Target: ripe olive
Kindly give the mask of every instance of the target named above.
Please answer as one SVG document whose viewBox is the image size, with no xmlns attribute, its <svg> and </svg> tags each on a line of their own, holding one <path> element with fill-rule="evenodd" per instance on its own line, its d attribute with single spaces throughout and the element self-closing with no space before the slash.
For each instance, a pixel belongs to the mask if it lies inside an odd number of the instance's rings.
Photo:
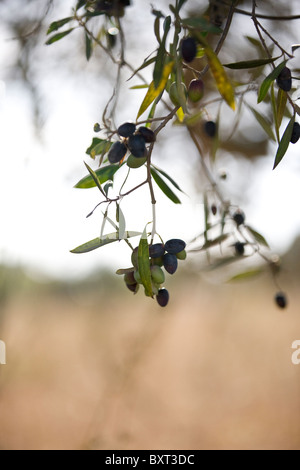
<svg viewBox="0 0 300 470">
<path fill-rule="evenodd" d="M 213 121 L 206 121 L 204 125 L 204 130 L 207 135 L 211 138 L 214 138 L 216 136 L 217 130 L 217 126 L 215 122 Z"/>
<path fill-rule="evenodd" d="M 236 254 L 239 256 L 240 256 L 244 255 L 245 249 L 245 244 L 241 242 L 236 242 L 234 246 Z"/>
<path fill-rule="evenodd" d="M 285 67 L 283 69 L 278 76 L 276 80 L 278 87 L 282 89 L 284 91 L 288 92 L 290 91 L 292 87 L 292 83 L 291 72 L 289 68 Z"/>
<path fill-rule="evenodd" d="M 156 136 L 154 132 L 150 129 L 146 127 L 142 126 L 138 129 L 137 133 L 143 137 L 146 143 L 151 143 L 156 141 Z"/>
<path fill-rule="evenodd" d="M 167 306 L 167 305 L 169 301 L 169 292 L 167 291 L 168 290 L 164 288 L 159 290 L 157 295 L 156 298 L 157 301 L 160 306 L 163 307 Z"/>
<path fill-rule="evenodd" d="M 183 240 L 179 239 L 170 239 L 172 240 L 168 240 L 165 244 L 165 251 L 169 252 L 168 253 L 176 255 L 176 254 L 181 252 L 182 251 L 186 248 L 186 244 Z"/>
<path fill-rule="evenodd" d="M 245 215 L 242 210 L 238 210 L 234 213 L 233 218 L 233 220 L 236 222 L 237 226 L 243 225 L 245 221 Z"/>
<path fill-rule="evenodd" d="M 191 37 L 190 37 L 183 39 L 181 45 L 181 52 L 183 60 L 188 63 L 193 61 L 195 58 L 197 54 L 197 44 L 195 39 Z"/>
<path fill-rule="evenodd" d="M 160 285 L 164 283 L 165 281 L 165 275 L 163 271 L 160 267 L 156 265 L 152 265 L 150 268 L 151 273 L 151 277 L 154 283 Z"/>
<path fill-rule="evenodd" d="M 294 144 L 299 140 L 300 136 L 300 126 L 298 122 L 295 122 L 293 128 L 292 135 L 290 141 L 290 142 Z"/>
<path fill-rule="evenodd" d="M 190 82 L 188 90 L 188 96 L 190 100 L 194 103 L 198 102 L 199 101 L 203 98 L 204 92 L 204 84 L 202 80 L 200 79 L 194 79 Z"/>
<path fill-rule="evenodd" d="M 133 251 L 131 255 L 131 261 L 133 266 L 137 269 L 138 269 L 138 247 L 136 247 Z"/>
<path fill-rule="evenodd" d="M 128 140 L 128 148 L 131 152 L 133 156 L 137 158 L 141 158 L 145 157 L 146 151 L 145 139 L 140 135 L 131 135 Z"/>
<path fill-rule="evenodd" d="M 124 275 L 124 280 L 127 285 L 131 285 L 136 284 L 136 281 L 134 277 L 134 271 L 127 273 Z"/>
<path fill-rule="evenodd" d="M 119 135 L 120 136 L 126 138 L 127 138 L 134 134 L 136 127 L 134 123 L 132 122 L 127 122 L 119 126 L 119 127 L 117 131 Z"/>
<path fill-rule="evenodd" d="M 214 216 L 216 215 L 218 210 L 216 204 L 212 204 L 211 209 L 211 211 Z"/>
<path fill-rule="evenodd" d="M 135 283 L 136 284 L 126 284 L 127 288 L 132 292 L 137 293 L 139 288 L 139 284 Z"/>
<path fill-rule="evenodd" d="M 163 256 L 165 252 L 165 248 L 163 244 L 161 243 L 157 243 L 150 246 L 149 247 L 149 254 L 151 258 L 159 258 Z"/>
<path fill-rule="evenodd" d="M 283 309 L 286 308 L 287 304 L 287 299 L 285 294 L 281 292 L 278 292 L 275 297 L 275 301 L 278 307 Z"/>
<path fill-rule="evenodd" d="M 110 149 L 108 155 L 108 159 L 111 164 L 118 163 L 125 157 L 127 150 L 127 148 L 124 143 L 122 143 L 118 141 L 118 142 L 113 143 L 113 144 Z"/>
<path fill-rule="evenodd" d="M 164 267 L 168 273 L 172 275 L 173 274 L 177 271 L 178 266 L 178 262 L 177 258 L 175 254 L 166 253 L 164 256 Z"/>
</svg>

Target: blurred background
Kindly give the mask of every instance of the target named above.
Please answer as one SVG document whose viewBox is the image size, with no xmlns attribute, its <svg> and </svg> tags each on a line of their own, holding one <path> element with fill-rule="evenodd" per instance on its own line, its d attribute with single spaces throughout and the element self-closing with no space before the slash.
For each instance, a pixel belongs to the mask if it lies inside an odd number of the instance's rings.
<svg viewBox="0 0 300 470">
<path fill-rule="evenodd" d="M 45 46 L 47 28 L 51 22 L 70 15 L 74 1 L 0 0 L 0 166 L 1 170 L 0 201 L 1 225 L 0 252 L 0 339 L 6 343 L 8 365 L 0 367 L 0 449 L 252 449 L 300 449 L 300 367 L 292 364 L 292 342 L 300 337 L 299 301 L 300 219 L 298 204 L 300 194 L 298 146 L 292 146 L 277 170 L 272 172 L 276 147 L 258 126 L 251 113 L 244 110 L 235 136 L 229 140 L 235 117 L 228 107 L 221 117 L 221 150 L 216 161 L 216 174 L 225 170 L 229 177 L 219 185 L 225 196 L 244 210 L 249 222 L 267 238 L 273 252 L 282 255 L 281 287 L 288 292 L 289 306 L 285 312 L 278 311 L 273 300 L 277 288 L 268 273 L 244 283 L 226 283 L 235 272 L 228 268 L 208 273 L 202 269 L 203 258 L 191 254 L 174 278 L 168 278 L 166 285 L 172 296 L 169 306 L 165 311 L 141 294 L 133 297 L 115 274 L 116 269 L 130 266 L 130 251 L 125 244 L 115 244 L 85 255 L 73 255 L 68 250 L 100 235 L 101 211 L 86 219 L 87 215 L 99 201 L 97 189 L 81 190 L 72 188 L 86 173 L 83 160 L 96 168 L 85 152 L 95 134 L 93 130 L 111 93 L 115 70 L 108 59 L 99 52 L 87 63 L 83 33 L 79 30 L 55 45 Z M 182 206 L 176 206 L 157 191 L 159 232 L 166 239 L 176 237 L 190 240 L 203 231 L 203 192 L 206 188 L 198 169 L 197 153 L 187 139 L 184 129 L 170 127 L 160 135 L 153 161 L 172 176 L 188 195 L 180 195 Z M 156 48 L 150 2 L 132 2 L 126 13 L 127 60 L 136 67 Z M 241 37 L 236 51 L 236 39 L 240 31 L 256 36 L 251 20 L 243 15 L 235 15 L 232 28 L 220 57 L 223 63 L 257 57 L 258 50 Z M 141 230 L 151 218 L 147 190 L 138 197 L 124 202 L 123 210 L 130 230 Z M 135 117 L 145 90 L 128 90 L 139 83 L 136 79 L 123 87 L 117 115 L 117 125 Z M 264 24 L 286 50 L 299 41 L 299 22 L 274 22 L 265 20 Z M 297 2 L 280 2 L 258 4 L 258 11 L 268 14 L 300 14 Z M 199 1 L 188 0 L 186 13 L 199 13 Z M 241 1 L 239 7 L 251 12 L 251 1 Z M 160 1 L 156 8 L 167 12 L 168 1 Z M 211 106 L 208 111 L 213 120 L 219 108 Z M 297 71 L 297 52 L 290 65 Z M 207 8 L 207 2 L 201 2 L 201 13 Z M 148 80 L 151 76 L 151 69 L 143 74 Z M 255 92 L 248 103 L 255 104 Z"/>
</svg>

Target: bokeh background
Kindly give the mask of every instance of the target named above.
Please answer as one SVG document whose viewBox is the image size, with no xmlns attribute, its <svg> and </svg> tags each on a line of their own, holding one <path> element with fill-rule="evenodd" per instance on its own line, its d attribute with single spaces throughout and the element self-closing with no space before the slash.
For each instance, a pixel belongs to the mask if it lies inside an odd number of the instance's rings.
<svg viewBox="0 0 300 470">
<path fill-rule="evenodd" d="M 292 342 L 300 338 L 299 300 L 300 220 L 298 207 L 299 195 L 299 150 L 294 145 L 275 173 L 271 171 L 276 148 L 258 127 L 252 115 L 244 111 L 235 138 L 226 143 L 235 116 L 229 110 L 221 122 L 223 146 L 216 163 L 216 172 L 226 170 L 228 178 L 219 185 L 226 196 L 244 209 L 249 222 L 266 237 L 273 251 L 282 255 L 281 287 L 288 292 L 289 308 L 279 312 L 273 300 L 277 287 L 268 273 L 243 283 L 226 283 L 235 272 L 228 268 L 210 273 L 203 270 L 204 257 L 190 255 L 174 278 L 169 277 L 166 285 L 171 294 L 170 306 L 164 310 L 142 295 L 132 297 L 114 271 L 129 265 L 130 253 L 126 246 L 114 244 L 86 255 L 73 255 L 68 250 L 100 234 L 101 212 L 86 220 L 86 216 L 98 201 L 97 190 L 81 191 L 72 188 L 85 173 L 83 160 L 93 165 L 84 152 L 92 140 L 94 123 L 100 121 L 103 108 L 111 92 L 114 70 L 108 59 L 97 53 L 88 64 L 85 59 L 83 36 L 80 31 L 53 46 L 44 46 L 47 27 L 51 22 L 69 15 L 74 2 L 56 0 L 48 7 L 48 1 L 1 0 L 0 5 L 0 156 L 1 179 L 0 192 L 1 233 L 0 240 L 0 339 L 6 342 L 8 364 L 0 367 L 0 449 L 300 449 L 300 366 L 292 364 Z M 154 157 L 157 164 L 171 174 L 188 195 L 181 195 L 182 207 L 175 206 L 157 192 L 159 231 L 165 240 L 173 236 L 191 240 L 203 230 L 203 180 L 197 170 L 197 156 L 183 130 L 170 128 L 160 137 Z M 127 59 L 137 67 L 156 47 L 152 32 L 153 18 L 149 2 L 133 2 L 126 15 Z M 236 39 L 241 30 L 253 36 L 255 32 L 250 20 L 238 14 L 221 59 L 224 63 L 253 57 L 257 52 L 242 38 L 236 51 Z M 129 230 L 141 230 L 151 217 L 148 194 L 141 192 L 139 198 L 129 199 L 123 206 Z M 134 118 L 144 91 L 128 90 L 135 82 L 123 88 L 118 111 L 118 124 Z M 264 23 L 286 49 L 298 41 L 298 22 L 269 22 Z M 260 2 L 259 9 L 267 13 L 299 14 L 298 2 Z M 185 9 L 199 13 L 199 2 L 190 0 Z M 168 1 L 164 1 L 154 6 L 167 12 Z M 240 2 L 240 8 L 251 9 L 251 1 Z M 209 111 L 214 119 L 218 108 L 211 107 Z M 291 63 L 297 69 L 297 54 Z"/>
</svg>

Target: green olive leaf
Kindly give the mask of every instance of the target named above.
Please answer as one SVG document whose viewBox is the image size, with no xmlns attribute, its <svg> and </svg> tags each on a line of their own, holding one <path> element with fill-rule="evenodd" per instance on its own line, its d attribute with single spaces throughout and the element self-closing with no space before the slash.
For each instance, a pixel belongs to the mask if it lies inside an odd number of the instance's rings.
<svg viewBox="0 0 300 470">
<path fill-rule="evenodd" d="M 263 270 L 261 269 L 252 269 L 254 270 L 249 270 L 238 274 L 234 276 L 227 280 L 228 283 L 231 282 L 241 281 L 248 280 L 257 276 L 263 273 Z"/>
<path fill-rule="evenodd" d="M 115 173 L 120 169 L 123 164 L 122 165 L 114 164 L 113 165 L 109 165 L 96 170 L 94 173 L 95 173 L 100 183 L 101 184 L 102 184 L 108 181 L 112 181 Z M 81 179 L 74 187 L 76 188 L 83 189 L 87 189 L 92 188 L 96 186 L 96 183 L 93 177 L 92 177 L 90 173 L 89 175 Z"/>
<path fill-rule="evenodd" d="M 259 103 L 264 100 L 272 83 L 274 82 L 279 75 L 281 71 L 282 71 L 286 64 L 287 60 L 285 60 L 276 67 L 263 81 L 260 88 L 258 96 L 258 103 Z"/>
<path fill-rule="evenodd" d="M 54 35 L 52 36 L 47 40 L 45 44 L 48 45 L 50 45 L 60 40 L 71 33 L 75 28 L 72 28 L 68 30 Z"/>
<path fill-rule="evenodd" d="M 271 140 L 276 141 L 272 128 L 272 125 L 270 121 L 264 116 L 256 110 L 256 109 L 249 105 L 247 105 L 248 107 L 251 111 L 255 118 L 262 128 L 270 138 Z"/>
<path fill-rule="evenodd" d="M 111 243 L 118 241 L 120 241 L 118 232 L 113 232 L 102 237 L 98 237 L 81 245 L 74 249 L 69 252 L 76 254 L 81 254 L 89 252 L 104 246 Z M 128 231 L 130 232 L 126 232 L 126 239 L 132 238 L 140 235 L 140 232 L 134 232 Z"/>
<path fill-rule="evenodd" d="M 149 249 L 147 237 L 146 226 L 144 231 L 141 237 L 138 249 L 138 269 L 142 283 L 144 287 L 145 291 L 145 295 L 149 297 L 153 297 L 153 293 L 152 286 L 150 266 L 149 255 Z"/>
<path fill-rule="evenodd" d="M 283 158 L 289 146 L 292 134 L 295 121 L 295 116 L 293 116 L 289 122 L 281 139 L 278 147 L 273 168 L 273 170 L 276 168 Z"/>
<path fill-rule="evenodd" d="M 279 58 L 277 56 L 276 58 L 264 59 L 256 59 L 238 62 L 235 63 L 223 64 L 224 67 L 232 69 L 238 69 L 236 70 L 243 69 L 247 69 L 254 68 L 266 65 L 272 63 Z"/>
<path fill-rule="evenodd" d="M 173 203 L 177 204 L 181 204 L 180 200 L 167 184 L 160 176 L 156 170 L 152 167 L 151 170 L 151 174 L 154 180 L 159 187 L 163 192 Z"/>
<path fill-rule="evenodd" d="M 66 24 L 70 22 L 75 18 L 72 17 L 68 17 L 57 21 L 52 22 L 49 27 L 47 33 L 47 35 L 52 34 L 50 33 L 55 32 Z"/>
</svg>

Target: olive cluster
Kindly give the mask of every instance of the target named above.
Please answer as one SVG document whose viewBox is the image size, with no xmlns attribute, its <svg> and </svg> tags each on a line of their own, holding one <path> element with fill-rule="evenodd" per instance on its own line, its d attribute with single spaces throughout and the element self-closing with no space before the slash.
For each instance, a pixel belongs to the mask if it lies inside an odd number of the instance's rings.
<svg viewBox="0 0 300 470">
<path fill-rule="evenodd" d="M 131 157 L 132 168 L 137 167 L 144 163 L 147 156 L 147 151 L 146 144 L 155 142 L 156 138 L 155 133 L 149 128 L 142 126 L 136 129 L 136 125 L 132 122 L 126 122 L 120 126 L 117 130 L 120 140 L 112 144 L 108 154 L 108 159 L 111 164 L 118 163 L 122 161 L 125 158 L 127 151 L 130 151 L 132 158 Z M 142 159 L 138 162 L 135 162 L 135 159 Z"/>
<path fill-rule="evenodd" d="M 178 239 L 170 239 L 165 244 L 161 243 L 153 244 L 149 246 L 149 263 L 151 275 L 152 289 L 158 303 L 161 307 L 165 307 L 169 301 L 169 292 L 164 288 L 162 286 L 165 281 L 165 274 L 162 268 L 168 273 L 172 275 L 177 271 L 178 265 L 178 260 L 185 260 L 187 256 L 185 249 L 187 244 L 182 240 Z M 138 260 L 138 247 L 136 247 L 132 253 L 131 259 L 133 267 L 124 275 L 124 280 L 126 285 L 130 291 L 137 293 L 139 287 L 142 282 L 139 271 Z"/>
</svg>

